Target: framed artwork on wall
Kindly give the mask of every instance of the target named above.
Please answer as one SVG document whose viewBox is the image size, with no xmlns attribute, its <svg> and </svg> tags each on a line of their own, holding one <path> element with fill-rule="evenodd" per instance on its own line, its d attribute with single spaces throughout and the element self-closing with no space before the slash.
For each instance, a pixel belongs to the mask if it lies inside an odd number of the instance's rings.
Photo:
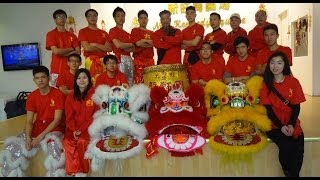
<svg viewBox="0 0 320 180">
<path fill-rule="evenodd" d="M 297 19 L 296 21 L 292 22 L 291 26 L 293 29 L 292 28 L 293 41 L 292 41 L 294 49 L 293 56 L 296 57 L 304 56 L 308 56 L 308 27 L 309 29 L 308 22 L 308 15 L 306 15 L 302 17 Z"/>
</svg>

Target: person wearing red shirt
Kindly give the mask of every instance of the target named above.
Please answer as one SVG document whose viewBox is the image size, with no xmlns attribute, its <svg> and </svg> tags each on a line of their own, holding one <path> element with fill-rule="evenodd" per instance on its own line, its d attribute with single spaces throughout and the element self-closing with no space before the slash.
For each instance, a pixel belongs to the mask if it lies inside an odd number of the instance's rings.
<svg viewBox="0 0 320 180">
<path fill-rule="evenodd" d="M 26 106 L 27 113 L 26 130 L 26 146 L 29 151 L 32 148 L 37 146 L 42 139 L 50 132 L 57 131 L 64 132 L 64 120 L 62 116 L 64 108 L 64 95 L 57 89 L 53 87 L 49 86 L 49 70 L 44 66 L 38 66 L 33 71 L 34 81 L 38 87 L 38 89 L 30 93 L 27 99 Z M 37 114 L 34 122 L 35 114 Z"/>
<path fill-rule="evenodd" d="M 69 93 L 73 91 L 74 79 L 75 72 L 78 70 L 82 63 L 82 60 L 80 55 L 76 54 L 71 54 L 68 58 L 68 65 L 70 69 L 67 71 L 65 71 L 58 77 L 56 85 L 59 89 L 64 95 L 68 95 Z"/>
<path fill-rule="evenodd" d="M 151 38 L 153 31 L 147 29 L 148 19 L 148 13 L 144 10 L 140 10 L 138 13 L 138 17 L 139 27 L 135 28 L 132 29 L 131 34 L 131 39 L 135 46 L 135 49 L 133 53 L 134 63 L 134 70 L 135 68 L 134 77 L 134 83 L 143 83 L 143 72 L 146 67 L 154 65 L 154 58 L 153 60 L 154 53 L 153 46 L 153 42 Z"/>
<path fill-rule="evenodd" d="M 63 94 L 59 90 L 54 87 L 49 86 L 49 70 L 44 66 L 39 66 L 33 70 L 34 81 L 37 85 L 38 89 L 34 91 L 28 96 L 26 106 L 27 114 L 27 118 L 25 130 L 26 134 L 26 149 L 31 151 L 41 145 L 42 149 L 47 155 L 45 162 L 48 171 L 47 176 L 50 172 L 50 176 L 63 176 L 64 173 L 60 175 L 61 170 L 64 169 L 63 147 L 59 145 L 61 142 L 65 127 L 65 119 L 63 115 L 64 106 L 65 98 Z M 48 150 L 51 147 L 56 147 L 57 154 Z M 47 163 L 48 159 L 55 159 L 56 162 L 51 161 L 50 163 Z M 45 145 L 47 148 L 43 149 Z M 56 166 L 55 168 L 52 166 Z"/>
<path fill-rule="evenodd" d="M 110 29 L 109 33 L 111 41 L 112 41 L 112 48 L 114 53 L 117 58 L 119 65 L 119 70 L 123 73 L 124 73 L 127 79 L 130 86 L 134 85 L 133 84 L 134 68 L 133 60 L 130 53 L 134 52 L 135 48 L 134 44 L 131 41 L 131 39 L 130 34 L 123 29 L 123 26 L 125 22 L 125 12 L 122 8 L 118 7 L 116 7 L 113 12 L 113 17 L 116 24 L 116 26 Z"/>
<path fill-rule="evenodd" d="M 66 162 L 65 164 L 66 174 L 70 176 L 82 177 L 86 176 L 90 169 L 89 160 L 84 158 L 84 155 L 88 146 L 90 138 L 88 131 L 89 127 L 93 121 L 93 115 L 98 108 L 91 98 L 94 92 L 94 90 L 90 73 L 87 69 L 81 68 L 75 73 L 75 78 L 74 91 L 66 97 L 65 105 L 66 123 L 66 127 L 65 134 L 63 140 L 63 145 L 65 152 Z"/>
<path fill-rule="evenodd" d="M 202 86 L 205 86 L 209 80 L 215 79 L 222 80 L 224 70 L 225 66 L 225 62 L 222 56 L 218 55 L 212 55 L 212 50 L 211 46 L 209 42 L 205 43 L 203 43 L 201 47 L 200 54 L 201 60 L 199 61 L 192 67 L 191 76 L 192 83 L 196 83 Z"/>
<path fill-rule="evenodd" d="M 52 58 L 50 66 L 50 82 L 52 86 L 56 86 L 56 82 L 59 75 L 59 74 L 65 70 L 68 70 L 69 68 L 67 64 L 67 58 L 70 54 L 77 53 L 75 54 L 80 54 L 80 45 L 77 37 L 72 33 L 66 30 L 65 26 L 67 17 L 66 11 L 60 9 L 56 10 L 53 14 L 53 18 L 55 22 L 56 26 L 57 27 L 46 34 L 46 49 L 52 51 Z"/>
<path fill-rule="evenodd" d="M 255 57 L 257 57 L 257 55 L 259 51 L 260 50 L 266 47 L 267 47 L 267 45 L 264 39 L 263 34 L 263 28 L 269 24 L 267 21 L 267 16 L 266 11 L 262 10 L 258 10 L 255 15 L 255 20 L 257 24 L 253 29 L 249 31 L 248 36 L 250 43 L 250 45 L 249 54 Z"/>
<path fill-rule="evenodd" d="M 188 21 L 189 25 L 185 28 L 182 31 L 183 36 L 182 47 L 185 51 L 183 62 L 186 66 L 189 74 L 191 73 L 191 69 L 192 65 L 193 65 L 200 60 L 200 51 L 201 45 L 203 41 L 204 31 L 204 27 L 200 24 L 195 22 L 196 14 L 196 10 L 194 6 L 188 6 L 186 9 L 186 17 Z"/>
<path fill-rule="evenodd" d="M 228 84 L 235 81 L 238 82 L 246 83 L 247 79 L 256 74 L 255 71 L 256 62 L 256 58 L 248 54 L 249 42 L 248 38 L 244 36 L 239 36 L 234 40 L 234 44 L 233 47 L 235 47 L 237 54 L 236 56 L 229 56 L 229 59 L 225 68 L 225 71 L 223 77 L 223 81 L 227 84 Z"/>
<path fill-rule="evenodd" d="M 213 31 L 207 34 L 204 39 L 204 42 L 208 42 L 211 44 L 213 52 L 212 54 L 215 55 L 223 56 L 224 50 L 223 52 L 226 42 L 227 35 L 226 33 L 220 26 L 221 22 L 221 18 L 220 14 L 214 12 L 210 14 L 210 26 L 212 27 Z"/>
<path fill-rule="evenodd" d="M 280 51 L 286 54 L 288 58 L 289 62 L 289 65 L 292 66 L 292 52 L 290 47 L 289 47 L 278 45 L 277 40 L 279 36 L 278 32 L 278 28 L 277 25 L 273 24 L 268 24 L 270 25 L 265 26 L 263 30 L 265 42 L 266 42 L 268 46 L 260 50 L 257 56 L 257 66 L 256 68 L 257 74 L 262 75 L 263 75 L 264 72 L 266 67 L 268 58 L 275 52 L 278 51 Z"/>
<path fill-rule="evenodd" d="M 171 27 L 171 12 L 167 10 L 162 10 L 159 14 L 162 27 L 154 32 L 152 36 L 152 38 L 154 46 L 157 50 L 157 54 L 158 58 L 157 61 L 157 65 L 164 64 L 182 64 L 181 54 L 181 50 L 182 34 L 181 30 L 173 27 L 172 25 Z"/>
<path fill-rule="evenodd" d="M 125 75 L 117 69 L 117 59 L 115 55 L 108 55 L 106 56 L 105 56 L 103 61 L 106 67 L 106 71 L 100 75 L 98 77 L 96 83 L 96 87 L 102 84 L 104 84 L 110 86 L 110 87 L 115 86 L 120 86 L 122 85 L 128 87 L 128 82 Z"/>
<path fill-rule="evenodd" d="M 291 70 L 289 64 L 288 58 L 285 53 L 279 51 L 274 53 L 269 57 L 264 75 L 264 81 L 260 93 L 260 103 L 266 107 L 268 116 L 272 123 L 272 129 L 265 134 L 279 147 L 279 160 L 283 171 L 286 177 L 299 177 L 299 173 L 303 162 L 304 146 L 304 135 L 299 118 L 300 106 L 301 103 L 306 101 L 302 88 L 298 80 L 292 76 Z M 276 90 L 281 96 L 275 94 Z M 283 100 L 279 97 L 282 96 Z"/>
<path fill-rule="evenodd" d="M 224 49 L 225 52 L 231 56 L 236 56 L 238 55 L 236 49 L 233 44 L 235 39 L 240 36 L 243 36 L 247 37 L 247 32 L 241 27 L 240 26 L 241 22 L 241 18 L 239 14 L 237 13 L 235 13 L 230 16 L 230 25 L 232 29 L 227 35 L 225 48 Z"/>
<path fill-rule="evenodd" d="M 92 78 L 93 84 L 95 84 L 96 79 L 98 75 L 104 72 L 105 68 L 103 65 L 103 57 L 112 51 L 109 34 L 105 31 L 101 29 L 98 28 L 97 24 L 98 16 L 98 12 L 94 9 L 89 9 L 85 12 L 85 16 L 88 23 L 88 26 L 80 30 L 79 33 L 78 37 L 84 50 L 85 62 L 85 68 L 89 70 Z"/>
</svg>

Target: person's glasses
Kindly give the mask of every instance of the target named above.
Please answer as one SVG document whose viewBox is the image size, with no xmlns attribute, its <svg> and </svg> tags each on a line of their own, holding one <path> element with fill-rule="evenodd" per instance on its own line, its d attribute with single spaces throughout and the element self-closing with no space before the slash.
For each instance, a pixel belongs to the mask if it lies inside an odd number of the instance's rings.
<svg viewBox="0 0 320 180">
<path fill-rule="evenodd" d="M 70 63 L 80 63 L 80 61 L 76 60 L 69 60 Z"/>
<path fill-rule="evenodd" d="M 57 14 L 56 19 L 66 19 L 66 16 L 64 15 L 58 15 Z"/>
<path fill-rule="evenodd" d="M 201 51 L 211 51 L 211 48 L 201 48 Z"/>
<path fill-rule="evenodd" d="M 98 17 L 98 15 L 94 14 L 88 14 L 87 17 Z"/>
<path fill-rule="evenodd" d="M 118 63 L 116 62 L 107 62 L 106 65 L 116 65 Z"/>
</svg>

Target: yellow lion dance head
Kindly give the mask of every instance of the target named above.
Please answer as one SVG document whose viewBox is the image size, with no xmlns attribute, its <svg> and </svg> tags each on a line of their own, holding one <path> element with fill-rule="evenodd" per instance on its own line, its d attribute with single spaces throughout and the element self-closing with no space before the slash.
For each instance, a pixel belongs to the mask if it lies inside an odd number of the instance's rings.
<svg viewBox="0 0 320 180">
<path fill-rule="evenodd" d="M 222 153 L 224 162 L 227 160 L 230 162 L 236 162 L 242 158 L 251 159 L 251 154 L 259 151 L 267 145 L 267 138 L 264 132 L 271 130 L 271 122 L 267 116 L 265 107 L 259 104 L 259 99 L 260 89 L 262 85 L 263 78 L 259 76 L 253 76 L 245 83 L 237 82 L 233 82 L 227 85 L 216 79 L 209 81 L 205 88 L 205 100 L 207 111 L 207 115 L 210 119 L 207 124 L 207 129 L 210 135 L 209 142 L 210 146 L 215 152 Z"/>
</svg>

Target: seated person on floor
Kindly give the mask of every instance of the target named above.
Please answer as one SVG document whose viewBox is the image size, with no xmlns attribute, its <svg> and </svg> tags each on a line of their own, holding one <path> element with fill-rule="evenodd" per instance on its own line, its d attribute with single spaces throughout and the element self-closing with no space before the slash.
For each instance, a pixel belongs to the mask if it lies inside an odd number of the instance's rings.
<svg viewBox="0 0 320 180">
<path fill-rule="evenodd" d="M 47 156 L 43 163 L 48 171 L 46 175 L 52 177 L 65 176 L 65 171 L 64 166 L 65 162 L 65 158 L 61 141 L 64 130 L 64 121 L 63 117 L 64 103 L 64 95 L 56 88 L 49 86 L 49 70 L 44 66 L 40 66 L 33 69 L 33 80 L 39 88 L 35 90 L 28 96 L 26 106 L 27 113 L 26 118 L 27 118 L 25 130 L 20 135 L 8 137 L 5 141 L 4 145 L 5 149 L 0 152 L 0 176 L 4 176 L 19 177 L 24 176 L 24 172 L 28 167 L 28 159 L 34 156 L 40 148 L 43 150 Z"/>
</svg>

